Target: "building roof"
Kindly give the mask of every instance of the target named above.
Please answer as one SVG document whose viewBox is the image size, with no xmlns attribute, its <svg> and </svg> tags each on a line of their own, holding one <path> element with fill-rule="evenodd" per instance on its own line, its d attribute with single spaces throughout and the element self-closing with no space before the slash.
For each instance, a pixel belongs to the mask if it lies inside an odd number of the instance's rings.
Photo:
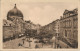
<svg viewBox="0 0 80 51">
<path fill-rule="evenodd" d="M 14 23 L 8 20 L 5 20 L 4 18 L 3 22 L 3 26 L 11 26 L 16 25 Z"/>
<path fill-rule="evenodd" d="M 66 9 L 63 14 L 64 14 L 64 15 L 68 13 L 73 14 L 77 13 L 78 9 L 77 8 L 73 10 L 68 10 Z"/>
<path fill-rule="evenodd" d="M 16 7 L 16 3 L 14 7 L 14 8 L 8 12 L 7 16 L 8 20 L 11 16 L 23 17 L 23 15 L 21 11 Z"/>
</svg>

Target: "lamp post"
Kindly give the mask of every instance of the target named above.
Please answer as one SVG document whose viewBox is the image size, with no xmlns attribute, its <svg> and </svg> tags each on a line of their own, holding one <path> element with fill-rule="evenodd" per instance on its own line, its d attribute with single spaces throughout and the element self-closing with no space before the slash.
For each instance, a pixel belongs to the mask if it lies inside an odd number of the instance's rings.
<svg viewBox="0 0 80 51">
<path fill-rule="evenodd" d="M 55 49 L 56 47 L 56 35 L 55 37 Z"/>
<path fill-rule="evenodd" d="M 29 43 L 29 47 L 31 47 L 31 45 L 30 41 L 31 43 L 30 39 L 30 35 L 28 33 L 27 36 L 26 35 L 27 39 L 27 40 Z"/>
<path fill-rule="evenodd" d="M 31 22 L 29 22 L 29 30 L 30 28 L 29 32 L 30 30 L 29 34 L 29 38 L 28 43 L 29 41 L 29 47 L 31 47 L 31 42 L 33 41 L 30 40 L 31 32 L 32 34 L 31 27 Z"/>
<path fill-rule="evenodd" d="M 58 44 L 57 42 L 57 48 L 59 48 L 59 33 L 57 33 L 57 38 L 58 42 L 57 40 Z"/>
<path fill-rule="evenodd" d="M 54 33 L 55 45 L 54 49 L 55 47 L 56 49 L 56 33 Z M 56 30 L 53 31 L 56 32 Z"/>
<path fill-rule="evenodd" d="M 31 47 L 30 41 L 31 43 L 30 39 L 30 35 L 29 37 L 29 42 L 28 40 L 29 44 L 29 47 Z"/>
<path fill-rule="evenodd" d="M 29 37 L 28 33 L 26 37 L 28 42 L 28 37 L 27 37 L 28 35 Z"/>
</svg>

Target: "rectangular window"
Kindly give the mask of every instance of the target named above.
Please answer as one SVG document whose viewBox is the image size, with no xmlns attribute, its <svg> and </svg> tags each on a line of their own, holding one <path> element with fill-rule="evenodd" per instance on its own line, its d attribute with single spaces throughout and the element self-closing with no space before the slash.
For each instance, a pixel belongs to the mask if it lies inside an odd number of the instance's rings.
<svg viewBox="0 0 80 51">
<path fill-rule="evenodd" d="M 67 31 L 65 29 L 65 37 L 67 37 Z"/>
</svg>

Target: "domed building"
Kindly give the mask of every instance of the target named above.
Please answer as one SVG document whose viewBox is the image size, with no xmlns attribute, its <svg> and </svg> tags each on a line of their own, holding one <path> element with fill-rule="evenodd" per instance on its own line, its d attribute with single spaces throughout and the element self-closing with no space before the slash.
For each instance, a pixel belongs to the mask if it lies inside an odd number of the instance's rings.
<svg viewBox="0 0 80 51">
<path fill-rule="evenodd" d="M 12 21 L 16 18 L 14 17 L 18 17 L 22 19 L 23 21 L 23 15 L 21 11 L 16 7 L 16 3 L 14 7 L 14 8 L 8 12 L 7 16 L 7 20 L 10 20 Z"/>
<path fill-rule="evenodd" d="M 17 37 L 25 32 L 25 30 L 24 26 L 25 22 L 23 19 L 23 15 L 21 11 L 16 7 L 16 3 L 14 7 L 14 8 L 8 12 L 7 16 L 7 20 L 3 20 L 3 33 L 4 31 L 3 35 L 3 39 L 6 39 L 10 38 L 10 39 L 14 37 Z M 13 26 L 13 24 L 14 24 L 14 25 Z"/>
</svg>

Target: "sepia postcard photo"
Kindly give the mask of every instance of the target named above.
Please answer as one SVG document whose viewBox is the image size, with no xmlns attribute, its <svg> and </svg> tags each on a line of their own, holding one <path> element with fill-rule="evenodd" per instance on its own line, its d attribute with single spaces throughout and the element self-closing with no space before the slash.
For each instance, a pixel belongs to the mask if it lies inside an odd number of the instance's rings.
<svg viewBox="0 0 80 51">
<path fill-rule="evenodd" d="M 1 34 L 1 42 L 0 42 L 2 45 L 1 44 L 1 49 L 79 49 L 79 37 L 78 24 L 79 26 L 78 22 L 79 18 L 78 19 L 79 15 L 78 13 L 79 9 L 79 2 L 80 0 L 70 0 L 72 1 L 63 0 L 65 1 L 61 0 L 63 1 L 55 0 L 56 1 L 50 0 L 44 0 L 46 1 L 42 0 L 0 0 L 1 13 L 0 17 L 1 15 L 1 27 L 2 27 L 0 31 L 2 31 Z"/>
</svg>

